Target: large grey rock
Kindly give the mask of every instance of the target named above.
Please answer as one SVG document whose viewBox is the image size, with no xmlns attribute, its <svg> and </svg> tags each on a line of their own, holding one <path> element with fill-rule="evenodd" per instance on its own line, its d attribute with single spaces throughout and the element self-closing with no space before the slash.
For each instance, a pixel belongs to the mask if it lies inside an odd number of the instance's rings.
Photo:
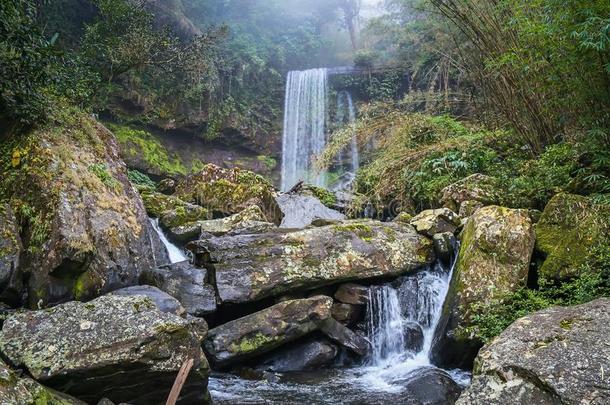
<svg viewBox="0 0 610 405">
<path fill-rule="evenodd" d="M 11 208 L 8 204 L 0 204 L 0 299 L 11 304 L 16 305 L 22 300 L 23 283 L 18 273 L 21 252 L 23 248 L 19 232 L 18 224 Z"/>
<path fill-rule="evenodd" d="M 455 255 L 455 247 L 457 244 L 457 240 L 452 232 L 445 232 L 436 234 L 432 237 L 436 255 L 444 264 L 448 264 Z"/>
<path fill-rule="evenodd" d="M 196 263 L 208 261 L 207 265 L 215 268 L 216 284 L 220 299 L 225 303 L 243 303 L 302 289 L 310 289 L 339 282 L 385 276 L 397 276 L 431 263 L 435 257 L 430 240 L 416 233 L 412 227 L 394 223 L 384 223 L 372 221 L 351 221 L 340 224 L 291 232 L 278 231 L 259 235 L 228 236 L 193 242 L 187 246 L 196 256 Z"/>
<path fill-rule="evenodd" d="M 123 288 L 109 293 L 112 295 L 124 296 L 128 297 L 141 296 L 149 298 L 156 306 L 160 311 L 175 314 L 173 315 L 184 316 L 186 313 L 185 309 L 178 300 L 158 288 L 148 285 L 142 285 L 140 286 L 135 286 Z"/>
<path fill-rule="evenodd" d="M 422 211 L 410 220 L 410 224 L 416 228 L 418 232 L 433 238 L 434 234 L 449 232 L 454 233 L 461 224 L 461 219 L 456 213 L 447 208 L 443 208 L 439 209 Z"/>
<path fill-rule="evenodd" d="M 517 210 L 494 206 L 479 208 L 469 219 L 463 231 L 460 250 L 441 319 L 441 327 L 447 326 L 446 339 L 440 339 L 434 351 L 439 353 L 438 361 L 454 356 L 464 350 L 464 364 L 455 364 L 463 366 L 471 361 L 479 345 L 476 336 L 472 336 L 468 328 L 472 323 L 472 317 L 476 315 L 477 305 L 489 303 L 506 295 L 526 285 L 535 241 L 533 226 L 526 210 Z M 455 360 L 459 363 L 463 360 Z"/>
<path fill-rule="evenodd" d="M 23 367 L 32 377 L 48 386 L 67 393 L 87 402 L 94 403 L 105 397 L 117 403 L 126 402 L 137 404 L 161 402 L 166 399 L 179 369 L 186 360 L 193 359 L 195 363 L 183 392 L 183 397 L 204 400 L 207 396 L 207 387 L 208 364 L 201 350 L 200 342 L 204 335 L 206 326 L 204 321 L 188 321 L 175 315 L 159 311 L 149 298 L 106 295 L 87 303 L 71 302 L 57 306 L 51 309 L 18 313 L 11 316 L 5 321 L 0 336 L 0 350 L 5 358 L 18 367 Z"/>
<path fill-rule="evenodd" d="M 606 375 L 610 353 L 610 347 L 607 343 L 607 338 L 610 333 L 610 299 L 600 299 L 586 304 L 567 308 L 555 307 L 540 311 L 518 320 L 481 350 L 476 360 L 473 381 L 459 399 L 458 404 L 598 404 L 610 404 L 610 383 Z"/>
<path fill-rule="evenodd" d="M 338 347 L 324 338 L 308 338 L 307 340 L 289 345 L 289 347 L 283 348 L 274 353 L 267 359 L 256 367 L 259 369 L 280 372 L 314 370 L 332 363 L 339 351 Z"/>
<path fill-rule="evenodd" d="M 207 270 L 194 267 L 188 261 L 163 266 L 143 272 L 140 278 L 140 283 L 152 285 L 157 287 L 178 300 L 184 307 L 187 313 L 194 316 L 202 316 L 213 312 L 217 310 L 216 294 L 213 286 L 208 283 L 208 277 Z"/>
<path fill-rule="evenodd" d="M 414 372 L 412 376 L 407 379 L 404 384 L 404 401 L 409 404 L 436 405 L 447 405 L 454 404 L 461 392 L 459 385 L 443 370 L 436 368 L 430 367 L 423 369 L 419 369 Z"/>
<path fill-rule="evenodd" d="M 4 405 L 40 404 L 43 405 L 47 404 L 56 405 L 86 405 L 86 403 L 69 396 L 46 387 L 27 377 L 21 377 L 14 371 L 9 368 L 4 362 L 0 360 L 0 403 Z"/>
<path fill-rule="evenodd" d="M 51 128 L 40 128 L 27 136 L 11 139 L 16 148 L 29 150 L 10 171 L 10 175 L 0 177 L 3 189 L 12 194 L 7 197 L 13 207 L 18 206 L 24 214 L 19 222 L 24 247 L 19 271 L 27 282 L 28 303 L 31 308 L 45 307 L 74 299 L 86 300 L 119 288 L 136 284 L 141 271 L 155 266 L 151 241 L 159 236 L 150 233 L 148 219 L 141 198 L 128 179 L 126 166 L 120 158 L 115 138 L 107 129 L 87 116 L 77 115 L 71 123 Z"/>
<path fill-rule="evenodd" d="M 343 220 L 347 217 L 341 213 L 325 206 L 317 197 L 297 194 L 282 194 L 276 198 L 279 207 L 284 215 L 280 228 L 303 228 L 311 224 L 317 220 Z"/>
<path fill-rule="evenodd" d="M 318 329 L 319 322 L 329 318 L 332 301 L 331 297 L 317 296 L 312 298 L 286 301 L 277 304 L 269 308 L 227 323 L 210 330 L 204 344 L 204 348 L 214 362 L 221 366 L 253 357 L 270 351 L 288 342 L 292 341 Z"/>
<path fill-rule="evenodd" d="M 331 339 L 361 356 L 363 356 L 367 354 L 370 348 L 370 344 L 367 339 L 359 335 L 355 332 L 338 322 L 331 317 L 320 322 L 320 330 Z"/>
</svg>

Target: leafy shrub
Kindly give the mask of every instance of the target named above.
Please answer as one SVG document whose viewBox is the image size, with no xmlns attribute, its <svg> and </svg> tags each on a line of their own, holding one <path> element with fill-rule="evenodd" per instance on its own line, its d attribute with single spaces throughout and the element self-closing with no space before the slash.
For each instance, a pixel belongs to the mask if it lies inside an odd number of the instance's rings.
<svg viewBox="0 0 610 405">
<path fill-rule="evenodd" d="M 155 182 L 152 181 L 149 176 L 137 170 L 133 170 L 129 169 L 128 172 L 128 177 L 131 182 L 136 185 L 142 186 L 155 189 L 156 185 Z"/>
</svg>

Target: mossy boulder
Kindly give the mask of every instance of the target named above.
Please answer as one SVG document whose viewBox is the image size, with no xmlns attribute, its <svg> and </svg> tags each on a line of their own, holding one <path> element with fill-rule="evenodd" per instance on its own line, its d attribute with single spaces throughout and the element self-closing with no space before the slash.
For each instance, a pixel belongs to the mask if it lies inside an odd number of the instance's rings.
<svg viewBox="0 0 610 405">
<path fill-rule="evenodd" d="M 487 206 L 476 211 L 467 222 L 461 237 L 461 245 L 449 291 L 443 310 L 441 328 L 446 328 L 446 339 L 442 339 L 436 348 L 437 352 L 454 349 L 452 355 L 459 356 L 457 347 L 476 348 L 478 344 L 469 342 L 477 337 L 470 335 L 468 329 L 472 324 L 472 317 L 477 315 L 476 310 L 477 306 L 487 304 L 527 285 L 530 263 L 535 241 L 533 226 L 527 210 L 518 210 L 495 206 Z M 466 358 L 474 353 L 466 353 Z"/>
<path fill-rule="evenodd" d="M 86 405 L 86 403 L 64 394 L 51 389 L 42 385 L 28 377 L 21 377 L 14 371 L 9 368 L 4 362 L 0 360 L 0 403 L 10 405 L 32 404 L 39 405 Z"/>
<path fill-rule="evenodd" d="M 204 342 L 204 347 L 213 362 L 221 366 L 244 360 L 265 353 L 318 329 L 318 323 L 331 317 L 332 298 L 323 296 L 317 296 L 313 298 L 284 301 L 266 309 L 230 322 L 210 330 L 208 335 Z"/>
<path fill-rule="evenodd" d="M 196 221 L 208 219 L 211 216 L 208 210 L 200 206 L 182 201 L 180 198 L 156 192 L 149 189 L 140 191 L 144 205 L 149 216 L 160 219 L 160 224 L 166 229 L 177 227 Z"/>
<path fill-rule="evenodd" d="M 322 187 L 307 184 L 306 183 L 300 191 L 299 194 L 307 196 L 315 197 L 323 204 L 327 207 L 331 209 L 336 209 L 337 203 L 337 197 L 335 193 Z"/>
<path fill-rule="evenodd" d="M 314 224 L 318 224 L 324 221 L 328 223 L 331 221 L 340 221 L 346 219 L 345 215 L 333 209 L 329 208 L 325 205 L 316 197 L 299 193 L 285 193 L 278 196 L 276 200 L 283 214 L 283 218 L 280 227 L 296 229 L 305 227 Z"/>
<path fill-rule="evenodd" d="M 213 212 L 224 215 L 231 215 L 239 212 L 251 205 L 258 205 L 265 214 L 267 221 L 272 222 L 277 225 L 281 224 L 282 214 L 275 199 L 276 194 L 272 185 L 261 176 L 249 171 L 237 168 L 231 169 L 224 169 L 209 163 L 200 171 L 184 178 L 179 181 L 174 195 L 185 201 L 203 206 Z"/>
<path fill-rule="evenodd" d="M 21 238 L 19 234 L 19 226 L 11 208 L 8 204 L 0 205 L 0 300 L 16 305 L 20 302 L 23 289 L 23 284 L 19 277 L 18 271 L 22 249 Z"/>
<path fill-rule="evenodd" d="M 610 299 L 599 299 L 586 304 L 572 307 L 553 307 L 529 315 L 516 321 L 481 350 L 475 362 L 473 381 L 457 401 L 458 405 L 549 404 L 610 404 L 610 387 L 605 373 L 610 355 L 610 347 L 607 343 L 607 338 L 610 333 Z"/>
<path fill-rule="evenodd" d="M 222 303 L 243 303 L 302 290 L 309 290 L 319 287 L 348 281 L 401 275 L 430 264 L 435 258 L 431 240 L 420 235 L 409 225 L 371 221 L 347 221 L 338 225 L 311 228 L 295 232 L 280 230 L 261 234 L 226 236 L 193 242 L 186 246 L 195 254 L 195 262 L 202 260 L 204 264 L 215 270 L 216 285 Z"/>
<path fill-rule="evenodd" d="M 461 204 L 466 201 L 477 201 L 485 205 L 498 204 L 500 201 L 499 187 L 495 178 L 481 174 L 474 174 L 446 187 L 441 192 L 440 202 L 443 206 L 456 212 L 460 212 Z"/>
<path fill-rule="evenodd" d="M 32 377 L 48 386 L 66 393 L 89 403 L 95 403 L 105 397 L 116 403 L 127 402 L 135 404 L 156 403 L 165 401 L 180 368 L 188 359 L 194 359 L 194 366 L 182 391 L 183 397 L 201 401 L 207 398 L 207 377 L 209 369 L 200 345 L 205 333 L 205 321 L 188 321 L 176 315 L 159 311 L 151 300 L 142 296 L 130 297 L 107 295 L 86 303 L 73 301 L 46 310 L 23 312 L 12 315 L 5 321 L 0 336 L 0 350 L 4 358 L 16 366 L 25 368 Z"/>
<path fill-rule="evenodd" d="M 414 226 L 418 232 L 432 238 L 435 234 L 447 232 L 454 233 L 461 224 L 461 218 L 454 212 L 447 208 L 439 208 L 441 209 L 427 210 L 421 212 L 411 219 L 410 224 Z"/>
<path fill-rule="evenodd" d="M 553 197 L 547 205 L 540 219 L 536 225 L 536 248 L 547 257 L 539 269 L 539 275 L 549 279 L 565 279 L 574 277 L 579 275 L 579 270 L 586 261 L 592 248 L 598 244 L 610 241 L 610 207 L 594 204 L 588 197 L 562 193 Z"/>
<path fill-rule="evenodd" d="M 114 289 L 135 284 L 141 270 L 155 266 L 151 241 L 158 240 L 157 235 L 151 232 L 141 198 L 128 179 L 126 166 L 120 158 L 116 141 L 112 133 L 90 117 L 80 113 L 64 117 L 61 125 L 56 124 L 38 129 L 28 134 L 8 138 L 1 144 L 0 163 L 3 173 L 0 183 L 0 199 L 7 200 L 19 222 L 24 252 L 21 257 L 19 272 L 21 278 L 27 282 L 28 303 L 32 307 L 48 306 L 73 299 L 89 299 Z"/>
<path fill-rule="evenodd" d="M 173 240 L 182 243 L 190 242 L 204 236 L 221 236 L 230 233 L 239 232 L 260 233 L 268 231 L 276 227 L 275 224 L 267 222 L 264 214 L 259 206 L 253 205 L 236 214 L 223 218 L 190 222 L 183 225 L 168 229 L 168 236 Z"/>
</svg>

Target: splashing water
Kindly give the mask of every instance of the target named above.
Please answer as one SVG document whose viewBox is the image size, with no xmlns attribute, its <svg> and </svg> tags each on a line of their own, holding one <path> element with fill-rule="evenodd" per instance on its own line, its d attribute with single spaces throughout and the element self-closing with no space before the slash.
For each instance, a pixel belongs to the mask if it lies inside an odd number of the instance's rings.
<svg viewBox="0 0 610 405">
<path fill-rule="evenodd" d="M 402 383 L 418 369 L 432 366 L 430 357 L 436 330 L 441 318 L 442 309 L 449 287 L 455 263 L 455 258 L 449 268 L 445 268 L 438 262 L 430 268 L 414 275 L 404 277 L 391 284 L 370 287 L 367 313 L 367 332 L 372 348 L 364 366 L 362 378 L 363 382 L 379 390 L 390 392 L 396 392 L 402 390 Z"/>
<path fill-rule="evenodd" d="M 151 223 L 154 229 L 157 233 L 161 241 L 165 247 L 168 253 L 171 264 L 188 260 L 183 251 L 169 241 L 163 231 L 160 227 L 158 218 L 150 218 Z"/>
<path fill-rule="evenodd" d="M 312 166 L 312 159 L 321 153 L 326 145 L 327 86 L 327 69 L 321 68 L 302 71 L 292 71 L 288 74 L 285 99 L 282 160 L 282 176 L 281 187 L 282 191 L 286 191 L 299 181 L 304 180 L 308 183 L 320 186 L 325 186 L 325 173 L 316 174 Z"/>
</svg>

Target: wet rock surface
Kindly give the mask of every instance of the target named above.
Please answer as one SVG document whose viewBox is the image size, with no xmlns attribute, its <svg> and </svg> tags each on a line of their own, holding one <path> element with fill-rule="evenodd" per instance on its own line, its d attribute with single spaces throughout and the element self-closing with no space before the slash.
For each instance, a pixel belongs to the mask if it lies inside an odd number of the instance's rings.
<svg viewBox="0 0 610 405">
<path fill-rule="evenodd" d="M 610 357 L 610 348 L 607 343 L 610 321 L 610 299 L 599 299 L 587 304 L 571 307 L 554 307 L 534 313 L 518 320 L 481 350 L 476 360 L 473 382 L 460 397 L 458 404 L 505 404 L 509 403 L 548 404 L 602 404 L 610 402 L 610 385 L 603 372 Z"/>
<path fill-rule="evenodd" d="M 163 266 L 145 271 L 140 278 L 140 282 L 144 284 L 149 284 L 157 287 L 176 299 L 183 305 L 187 313 L 194 316 L 202 316 L 213 312 L 217 309 L 216 294 L 213 285 L 209 284 L 207 270 L 194 267 L 187 261 Z"/>
<path fill-rule="evenodd" d="M 216 282 L 220 300 L 225 303 L 243 303 L 302 289 L 309 289 L 339 282 L 383 276 L 396 276 L 424 266 L 434 260 L 434 254 L 430 240 L 416 233 L 412 227 L 394 223 L 385 223 L 370 221 L 352 221 L 340 224 L 291 232 L 278 231 L 259 235 L 245 235 L 215 238 L 190 244 L 189 248 L 196 253 L 208 251 L 215 270 Z"/>
<path fill-rule="evenodd" d="M 40 382 L 85 401 L 94 403 L 105 397 L 117 403 L 124 402 L 139 404 L 165 401 L 179 369 L 186 360 L 193 359 L 195 363 L 183 392 L 183 397 L 204 400 L 207 396 L 207 385 L 208 364 L 201 350 L 200 341 L 205 331 L 205 323 L 201 321 L 188 321 L 175 315 L 159 311 L 149 298 L 106 295 L 87 303 L 71 302 L 46 310 L 17 313 L 9 317 L 4 323 L 0 339 L 0 350 L 3 356 L 15 366 L 25 368 L 31 376 Z"/>
<path fill-rule="evenodd" d="M 224 324 L 209 331 L 208 337 L 204 340 L 204 347 L 213 362 L 219 365 L 224 365 L 253 357 L 265 353 L 316 330 L 320 321 L 330 318 L 330 312 L 333 300 L 329 297 L 319 296 L 313 298 L 285 301 L 258 312 Z"/>
<path fill-rule="evenodd" d="M 331 309 L 332 317 L 336 320 L 345 325 L 348 326 L 354 325 L 360 321 L 364 314 L 364 307 L 361 305 L 356 305 L 341 303 L 334 303 Z"/>
<path fill-rule="evenodd" d="M 257 369 L 267 370 L 277 372 L 302 371 L 311 370 L 330 365 L 335 359 L 339 352 L 338 347 L 327 339 L 323 338 L 310 338 L 306 340 L 298 342 L 286 348 L 281 349 L 272 355 L 262 363 L 257 366 Z"/>
<path fill-rule="evenodd" d="M 277 197 L 277 202 L 284 216 L 280 225 L 283 228 L 303 228 L 311 224 L 316 221 L 334 221 L 343 220 L 347 217 L 341 213 L 327 207 L 316 197 L 298 194 L 290 194 L 286 193 Z"/>
<path fill-rule="evenodd" d="M 367 354 L 370 348 L 368 340 L 335 320 L 331 317 L 320 322 L 319 325 L 322 332 L 332 340 L 337 343 L 361 356 L 363 356 Z"/>
<path fill-rule="evenodd" d="M 339 301 L 346 304 L 359 305 L 366 305 L 369 301 L 369 287 L 368 287 L 353 283 L 347 283 L 339 286 L 337 290 L 334 295 L 334 298 Z"/>
</svg>

